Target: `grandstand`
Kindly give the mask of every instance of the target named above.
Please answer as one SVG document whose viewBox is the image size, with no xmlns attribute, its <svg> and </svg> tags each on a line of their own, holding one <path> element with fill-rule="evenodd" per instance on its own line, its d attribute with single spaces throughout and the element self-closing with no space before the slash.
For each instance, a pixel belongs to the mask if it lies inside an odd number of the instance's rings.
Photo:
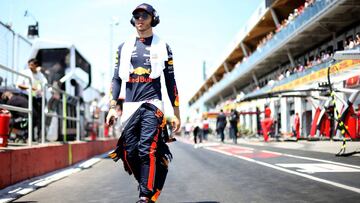
<svg viewBox="0 0 360 203">
<path fill-rule="evenodd" d="M 217 112 L 221 109 L 227 111 L 235 107 L 241 112 L 256 112 L 258 107 L 263 112 L 266 103 L 271 108 L 272 116 L 277 122 L 277 127 L 282 134 L 288 134 L 291 130 L 293 117 L 298 111 L 301 121 L 301 137 L 307 137 L 310 132 L 312 120 L 316 110 L 307 98 L 301 97 L 261 98 L 245 102 L 246 99 L 260 94 L 282 90 L 295 90 L 301 88 L 315 88 L 319 81 L 326 81 L 326 70 L 329 65 L 334 65 L 331 59 L 334 52 L 346 49 L 359 49 L 360 39 L 360 20 L 357 16 L 360 10 L 360 1 L 350 0 L 301 0 L 297 1 L 285 0 L 275 0 L 271 1 L 264 1 L 254 13 L 247 23 L 240 31 L 232 48 L 226 51 L 225 57 L 221 59 L 214 71 L 197 91 L 189 101 L 189 105 L 192 110 L 199 109 L 203 112 Z M 347 85 L 348 78 L 359 75 L 356 71 L 359 63 L 355 59 L 344 62 L 337 61 L 335 65 L 342 65 L 349 73 L 345 75 L 335 78 L 335 87 L 359 88 L 359 83 Z M 256 133 L 257 121 L 255 114 L 243 114 L 240 119 L 240 124 Z M 322 95 L 318 92 L 308 92 L 309 96 Z M 345 98 L 349 95 L 342 92 L 341 96 Z M 355 100 L 355 108 L 360 102 Z"/>
</svg>

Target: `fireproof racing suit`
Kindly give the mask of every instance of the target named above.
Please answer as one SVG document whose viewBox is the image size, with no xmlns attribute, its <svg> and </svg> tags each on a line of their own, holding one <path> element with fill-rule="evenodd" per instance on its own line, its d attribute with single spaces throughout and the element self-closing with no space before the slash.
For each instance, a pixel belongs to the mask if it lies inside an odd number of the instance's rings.
<svg viewBox="0 0 360 203">
<path fill-rule="evenodd" d="M 166 143 L 168 136 L 162 130 L 165 124 L 164 113 L 151 103 L 144 102 L 132 115 L 123 130 L 122 135 L 119 140 L 115 152 L 113 155 L 115 162 L 121 157 L 125 169 L 130 175 L 133 174 L 139 184 L 140 196 L 150 197 L 155 202 L 164 184 L 167 172 L 167 166 L 172 156 Z M 150 48 L 153 36 L 141 39 L 137 38 L 131 56 L 131 63 L 134 68 L 133 72 L 129 74 L 129 79 L 126 83 L 126 93 L 125 102 L 137 102 L 153 100 L 162 100 L 161 89 L 161 82 L 160 77 L 154 79 L 149 77 L 151 71 L 150 52 Z M 164 62 L 165 66 L 163 73 L 168 94 L 171 102 L 173 106 L 178 106 L 178 92 L 174 76 L 172 52 L 169 46 L 166 45 L 168 60 Z M 112 96 L 114 100 L 117 100 L 120 94 L 122 80 L 119 76 L 120 61 L 121 51 L 124 44 L 121 44 L 118 49 L 116 63 L 112 83 Z"/>
</svg>

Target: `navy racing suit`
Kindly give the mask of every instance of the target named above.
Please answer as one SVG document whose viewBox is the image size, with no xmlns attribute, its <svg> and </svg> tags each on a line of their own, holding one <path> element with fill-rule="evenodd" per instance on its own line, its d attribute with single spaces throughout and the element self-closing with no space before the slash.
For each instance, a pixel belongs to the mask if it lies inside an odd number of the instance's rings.
<svg viewBox="0 0 360 203">
<path fill-rule="evenodd" d="M 163 130 L 165 123 L 163 112 L 154 105 L 150 103 L 143 103 L 132 115 L 123 130 L 122 135 L 119 140 L 116 151 L 117 155 L 122 159 L 125 169 L 129 174 L 133 174 L 139 184 L 140 194 L 138 195 L 148 197 L 155 201 L 159 195 L 165 181 L 167 172 L 167 165 L 172 156 L 166 143 L 166 136 L 164 137 Z M 125 102 L 138 102 L 152 100 L 162 100 L 160 77 L 153 79 L 149 77 L 151 71 L 150 54 L 150 48 L 153 36 L 141 39 L 137 38 L 131 56 L 131 63 L 134 68 L 133 72 L 129 74 L 129 81 L 126 82 L 126 93 Z M 168 61 L 164 61 L 165 65 L 163 72 L 166 86 L 170 101 L 173 106 L 178 106 L 178 91 L 176 85 L 172 60 L 172 53 L 170 47 L 166 45 L 168 57 Z M 113 100 L 117 100 L 120 94 L 122 80 L 119 76 L 119 72 L 121 55 L 123 44 L 118 47 L 117 58 L 112 83 L 112 94 Z"/>
</svg>

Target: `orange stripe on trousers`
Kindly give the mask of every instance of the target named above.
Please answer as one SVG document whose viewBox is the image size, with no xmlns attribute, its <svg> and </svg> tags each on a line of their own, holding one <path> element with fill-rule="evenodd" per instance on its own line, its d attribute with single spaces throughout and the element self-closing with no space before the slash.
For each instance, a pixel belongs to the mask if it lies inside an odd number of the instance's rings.
<svg viewBox="0 0 360 203">
<path fill-rule="evenodd" d="M 132 174 L 134 174 L 135 177 L 135 174 L 133 172 L 131 167 L 126 157 L 127 157 L 127 152 L 128 151 L 124 150 L 124 160 L 130 170 Z"/>
<path fill-rule="evenodd" d="M 150 151 L 149 156 L 150 160 L 149 173 L 148 180 L 148 184 L 147 186 L 149 190 L 153 191 L 154 181 L 155 181 L 156 167 L 156 159 L 155 154 L 157 146 L 158 136 L 160 131 L 158 127 L 157 132 L 157 133 L 154 137 L 154 139 L 150 147 Z"/>
</svg>

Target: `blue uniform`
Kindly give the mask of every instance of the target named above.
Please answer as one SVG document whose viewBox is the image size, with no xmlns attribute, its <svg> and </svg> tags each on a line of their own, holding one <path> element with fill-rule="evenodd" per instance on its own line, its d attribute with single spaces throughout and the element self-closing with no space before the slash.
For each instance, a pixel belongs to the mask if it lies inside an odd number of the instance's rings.
<svg viewBox="0 0 360 203">
<path fill-rule="evenodd" d="M 163 113 L 154 105 L 150 103 L 143 103 L 131 117 L 123 131 L 123 135 L 119 140 L 116 152 L 118 157 L 122 159 L 126 171 L 134 175 L 140 186 L 140 196 L 150 197 L 155 201 L 159 195 L 165 181 L 167 170 L 168 157 L 172 156 L 167 145 L 165 143 L 166 141 L 162 135 L 162 130 L 165 124 Z M 126 83 L 126 95 L 125 102 L 137 102 L 151 100 L 155 99 L 162 100 L 160 78 L 153 79 L 149 77 L 151 72 L 150 51 L 152 37 L 141 39 L 137 38 L 131 56 L 131 63 L 134 69 L 133 73 L 129 73 L 129 79 Z M 172 52 L 167 44 L 168 60 L 164 62 L 165 66 L 163 71 L 167 90 L 170 100 L 173 106 L 178 106 L 178 92 L 174 76 L 174 71 L 172 61 Z M 122 79 L 119 77 L 120 59 L 123 43 L 118 49 L 116 66 L 112 82 L 112 96 L 114 100 L 117 100 L 120 94 Z"/>
</svg>

